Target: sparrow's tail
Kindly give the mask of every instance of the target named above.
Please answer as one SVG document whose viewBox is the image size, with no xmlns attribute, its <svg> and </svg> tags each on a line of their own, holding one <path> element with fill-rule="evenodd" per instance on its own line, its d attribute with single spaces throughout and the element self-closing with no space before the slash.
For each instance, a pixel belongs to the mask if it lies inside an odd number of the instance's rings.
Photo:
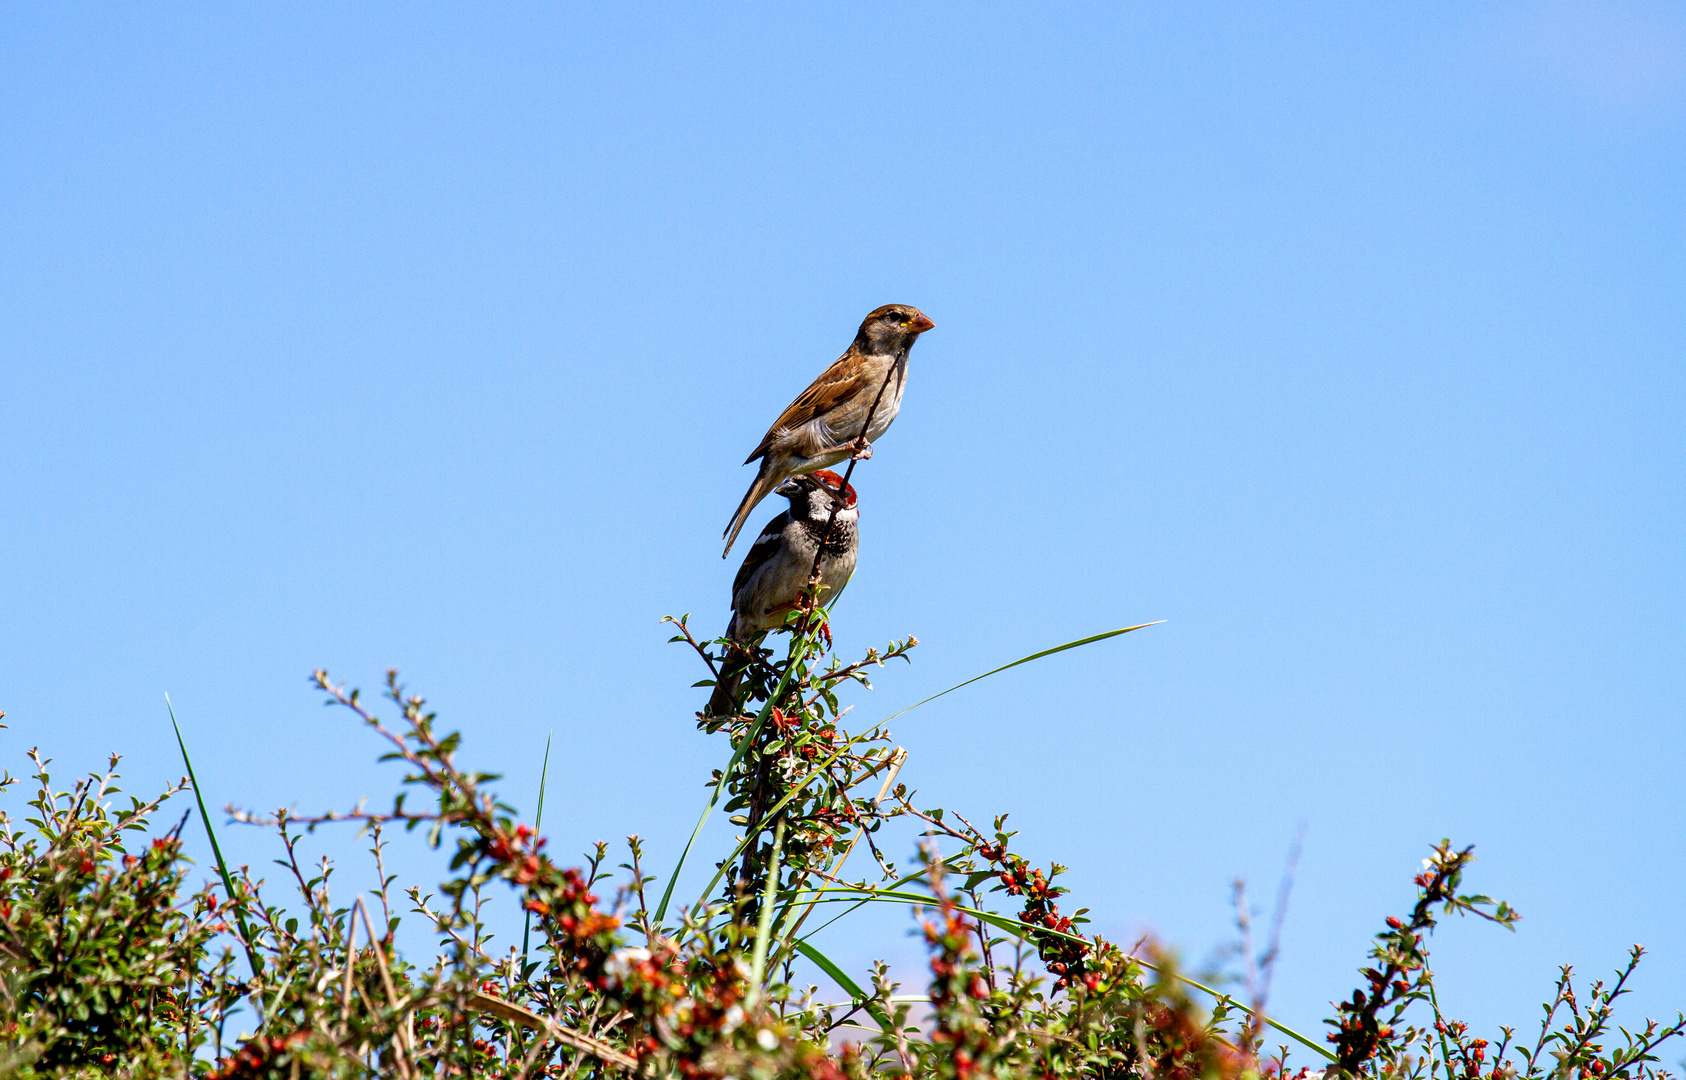
<svg viewBox="0 0 1686 1080">
<path fill-rule="evenodd" d="M 726 547 L 722 556 L 723 560 L 729 553 L 749 515 L 758 503 L 777 487 L 780 479 L 773 476 L 769 459 L 764 458 L 757 476 L 751 485 L 723 535 L 726 539 Z"/>
<path fill-rule="evenodd" d="M 706 715 L 719 717 L 735 715 L 737 708 L 737 696 L 749 663 L 748 654 L 729 647 L 721 661 L 720 676 L 717 680 L 706 709 Z M 732 627 L 737 622 L 734 616 L 733 623 L 728 626 L 727 636 L 732 637 Z"/>
<path fill-rule="evenodd" d="M 707 714 L 716 717 L 732 716 L 736 711 L 736 699 L 744 672 L 740 669 L 732 672 L 723 673 L 715 686 L 707 706 Z"/>
</svg>

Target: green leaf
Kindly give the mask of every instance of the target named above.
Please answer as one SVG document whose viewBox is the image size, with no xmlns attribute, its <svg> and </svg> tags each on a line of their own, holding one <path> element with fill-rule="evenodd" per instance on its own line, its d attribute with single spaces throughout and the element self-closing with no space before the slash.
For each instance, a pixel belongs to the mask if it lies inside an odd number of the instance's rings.
<svg viewBox="0 0 1686 1080">
<path fill-rule="evenodd" d="M 715 784 L 709 799 L 669 878 L 653 920 L 658 926 L 665 917 L 679 875 L 690 852 L 720 797 L 726 780 L 732 773 L 752 745 L 771 712 L 774 702 L 781 699 L 796 668 L 795 658 L 800 640 L 794 633 L 785 669 L 774 691 L 765 703 L 749 731 L 735 749 L 733 756 Z"/>
<path fill-rule="evenodd" d="M 1150 626 L 1162 624 L 1165 620 L 1157 621 L 1119 629 L 1077 640 L 1035 653 L 964 681 L 936 694 L 921 700 L 893 714 L 881 723 L 886 724 L 911 710 L 970 684 L 1009 669 L 1044 657 L 1114 637 Z"/>
<path fill-rule="evenodd" d="M 802 940 L 795 943 L 797 950 L 805 957 L 814 963 L 856 1002 L 862 1003 L 869 1015 L 887 1032 L 894 1034 L 894 1024 L 878 1009 L 865 1003 L 870 1000 L 869 996 L 848 974 L 821 952 L 806 941 Z"/>
<path fill-rule="evenodd" d="M 773 818 L 812 783 L 826 778 L 826 769 L 846 752 L 863 740 L 866 736 L 855 736 L 814 768 L 804 780 L 790 791 L 763 815 L 763 824 Z M 697 901 L 699 906 L 706 903 L 709 896 L 738 858 L 759 836 L 759 831 L 745 834 L 728 858 L 722 862 Z M 728 820 L 745 828 L 749 822 L 747 816 L 735 815 Z"/>
</svg>

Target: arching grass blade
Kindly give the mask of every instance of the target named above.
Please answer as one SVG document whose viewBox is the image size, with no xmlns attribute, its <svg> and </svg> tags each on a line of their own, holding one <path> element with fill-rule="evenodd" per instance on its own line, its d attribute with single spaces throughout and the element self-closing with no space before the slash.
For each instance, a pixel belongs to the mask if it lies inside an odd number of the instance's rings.
<svg viewBox="0 0 1686 1080">
<path fill-rule="evenodd" d="M 990 676 L 1044 657 L 1114 637 L 1150 626 L 1162 624 L 1166 620 L 1158 620 L 1153 622 L 1122 628 L 1070 642 L 1037 652 L 971 678 L 904 708 L 893 714 L 881 723 L 886 724 L 907 712 L 947 694 Z"/>
<path fill-rule="evenodd" d="M 805 891 L 843 894 L 825 899 L 831 902 L 884 902 L 936 906 L 942 902 L 929 894 L 887 889 L 863 889 L 847 886 L 826 886 Z M 984 910 L 956 904 L 953 909 L 1019 936 L 1044 935 L 1092 945 L 1092 941 L 1073 934 L 1064 933 Z M 1174 978 L 1252 1016 L 1253 1011 L 1229 995 L 1179 973 L 1171 972 Z M 1264 1020 L 1267 1025 L 1299 1042 L 1331 1061 L 1336 1059 L 1329 1051 L 1306 1036 L 1266 1016 Z M 1161 967 L 1132 956 L 1135 963 L 1149 970 L 1162 973 Z M 808 956 L 805 941 L 798 941 L 797 949 Z"/>
<path fill-rule="evenodd" d="M 817 966 L 852 998 L 854 1002 L 860 1003 L 872 1017 L 885 1031 L 893 1033 L 893 1023 L 880 1010 L 865 1004 L 871 997 L 845 972 L 834 962 L 806 941 L 800 941 L 795 944 L 798 951 Z"/>
</svg>

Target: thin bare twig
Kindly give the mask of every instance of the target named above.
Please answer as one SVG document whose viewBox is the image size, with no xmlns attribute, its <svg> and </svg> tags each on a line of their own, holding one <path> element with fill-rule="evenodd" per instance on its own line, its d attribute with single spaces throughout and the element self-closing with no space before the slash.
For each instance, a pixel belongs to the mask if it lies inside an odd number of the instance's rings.
<svg viewBox="0 0 1686 1080">
<path fill-rule="evenodd" d="M 873 803 L 874 807 L 881 805 L 891 789 L 908 755 L 904 748 L 897 747 L 888 758 L 889 770 Z M 808 902 L 802 913 L 788 931 L 780 936 L 787 941 L 794 940 L 801 927 L 815 908 L 818 901 L 818 896 Z M 839 873 L 860 838 L 868 829 L 864 822 L 832 866 L 832 873 Z M 811 871 L 823 877 L 831 876 L 816 869 Z M 837 877 L 830 880 L 842 883 Z"/>
<path fill-rule="evenodd" d="M 853 443 L 854 452 L 834 496 L 830 514 L 817 546 L 816 555 L 805 591 L 807 602 L 799 633 L 805 635 L 809 631 L 817 601 L 817 592 L 826 545 L 834 529 L 836 519 L 846 500 L 846 493 L 854 467 L 860 459 L 857 455 L 868 446 L 867 437 L 873 419 L 891 380 L 903 361 L 898 359 L 890 365 L 868 412 L 859 435 Z"/>
<path fill-rule="evenodd" d="M 346 943 L 346 967 L 342 992 L 341 1023 L 346 1020 L 349 1012 L 350 994 L 353 985 L 354 949 L 357 918 L 361 916 L 367 942 L 376 959 L 389 1005 L 394 1014 L 396 1048 L 393 1060 L 400 1076 L 407 1080 L 412 1074 L 409 1057 L 413 1047 L 413 1035 L 409 1029 L 409 1017 L 406 1012 L 400 1022 L 401 1004 L 393 984 L 381 941 L 374 934 L 363 897 L 358 897 L 348 915 Z M 359 996 L 363 997 L 362 988 L 357 987 Z"/>
<path fill-rule="evenodd" d="M 1264 953 L 1258 960 L 1259 982 L 1254 1003 L 1255 1010 L 1262 1016 L 1268 999 L 1275 965 L 1280 952 L 1280 939 L 1303 845 L 1306 829 L 1305 823 L 1301 821 L 1296 830 L 1279 885 L 1268 944 Z"/>
<path fill-rule="evenodd" d="M 721 677 L 712 657 L 690 632 L 685 622 L 665 615 L 661 621 L 674 623 L 679 629 L 682 636 L 701 657 L 717 680 Z"/>
<path fill-rule="evenodd" d="M 493 1015 L 526 1028 L 539 1031 L 558 1042 L 605 1062 L 633 1072 L 639 1072 L 639 1064 L 637 1060 L 605 1042 L 559 1024 L 512 1002 L 477 991 L 469 993 L 465 1003 L 472 1010 Z"/>
</svg>

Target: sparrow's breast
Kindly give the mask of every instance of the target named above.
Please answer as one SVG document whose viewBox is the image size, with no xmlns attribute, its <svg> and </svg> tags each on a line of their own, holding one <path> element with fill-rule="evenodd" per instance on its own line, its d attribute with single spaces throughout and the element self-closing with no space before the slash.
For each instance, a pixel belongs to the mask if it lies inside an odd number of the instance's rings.
<svg viewBox="0 0 1686 1080">
<path fill-rule="evenodd" d="M 864 392 L 855 396 L 850 402 L 849 417 L 843 422 L 852 439 L 857 436 L 870 411 L 872 424 L 867 432 L 867 442 L 874 442 L 886 432 L 898 414 L 907 373 L 906 356 L 898 358 L 888 357 L 871 357 L 862 381 Z M 884 382 L 887 372 L 889 376 L 888 384 Z M 878 392 L 882 385 L 883 389 L 882 398 Z M 876 399 L 877 409 L 872 408 Z"/>
<path fill-rule="evenodd" d="M 831 528 L 820 564 L 819 598 L 822 604 L 829 604 L 848 582 L 854 570 L 858 553 L 857 514 L 850 510 L 847 515 L 840 515 Z M 809 541 L 805 546 L 810 553 L 806 573 L 812 573 L 811 553 L 817 549 L 818 538 L 826 531 L 821 523 L 802 522 L 809 532 Z M 806 586 L 805 575 L 798 588 Z"/>
<path fill-rule="evenodd" d="M 874 415 L 868 435 L 868 442 L 874 442 L 884 434 L 899 413 L 906 372 L 904 363 L 893 374 L 889 385 L 886 389 L 878 413 Z"/>
</svg>

